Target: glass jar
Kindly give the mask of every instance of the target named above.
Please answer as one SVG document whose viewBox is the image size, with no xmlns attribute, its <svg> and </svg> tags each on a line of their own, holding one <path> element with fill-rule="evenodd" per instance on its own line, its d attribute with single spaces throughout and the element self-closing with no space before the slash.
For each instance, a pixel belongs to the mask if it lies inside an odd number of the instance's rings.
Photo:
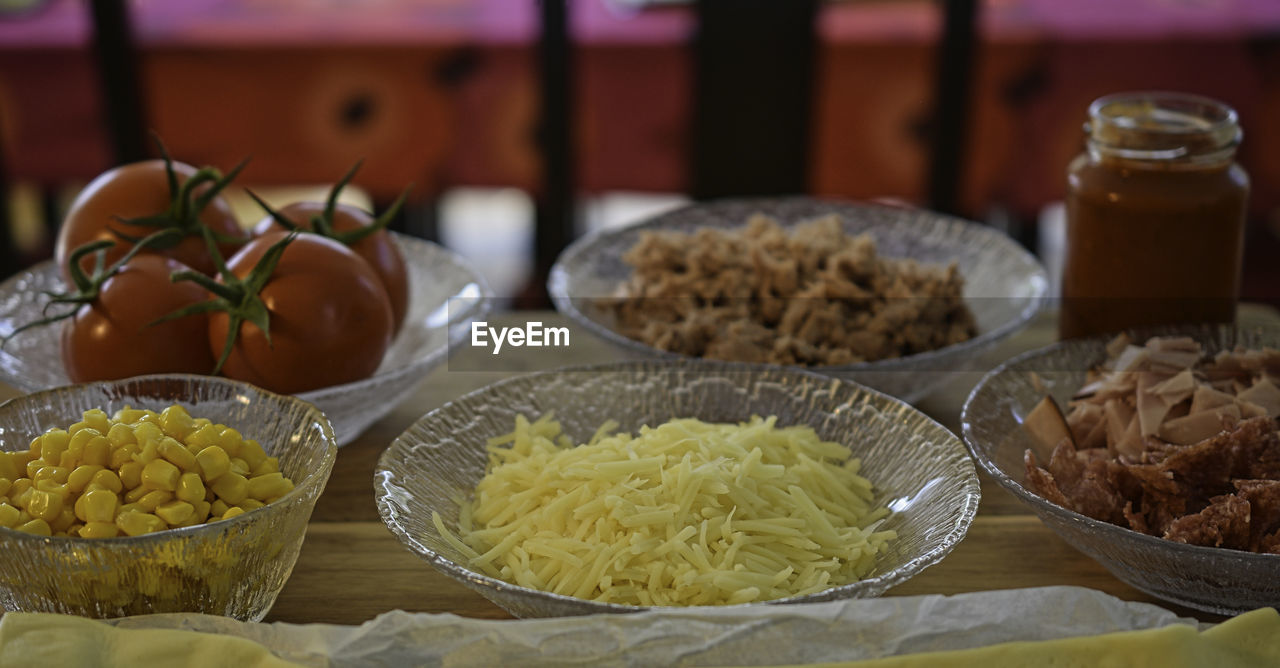
<svg viewBox="0 0 1280 668">
<path fill-rule="evenodd" d="M 1093 335 L 1134 327 L 1172 323 L 1233 321 L 1239 289 L 1249 178 L 1233 160 L 1242 135 L 1234 109 L 1204 97 L 1165 92 L 1137 92 L 1100 97 L 1089 108 L 1086 149 L 1068 168 L 1066 252 L 1063 269 L 1060 332 L 1062 339 Z"/>
</svg>

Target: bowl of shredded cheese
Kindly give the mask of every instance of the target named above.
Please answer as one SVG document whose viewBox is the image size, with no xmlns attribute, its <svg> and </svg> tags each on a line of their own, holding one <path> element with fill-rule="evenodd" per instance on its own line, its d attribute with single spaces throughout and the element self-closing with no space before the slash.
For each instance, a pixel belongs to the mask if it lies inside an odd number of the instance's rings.
<svg viewBox="0 0 1280 668">
<path fill-rule="evenodd" d="M 978 507 L 979 487 L 975 469 L 959 438 L 908 404 L 860 385 L 796 369 L 716 362 L 640 361 L 556 370 L 516 377 L 476 391 L 423 416 L 384 451 L 375 473 L 375 494 L 382 519 L 406 547 L 442 571 L 518 617 L 540 617 L 678 607 L 793 603 L 879 595 L 943 558 L 962 539 Z"/>
</svg>

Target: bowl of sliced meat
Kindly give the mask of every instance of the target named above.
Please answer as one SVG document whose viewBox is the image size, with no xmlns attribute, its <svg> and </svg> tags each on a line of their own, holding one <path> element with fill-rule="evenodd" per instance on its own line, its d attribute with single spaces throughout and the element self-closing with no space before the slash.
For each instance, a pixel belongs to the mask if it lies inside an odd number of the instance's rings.
<svg viewBox="0 0 1280 668">
<path fill-rule="evenodd" d="M 1012 359 L 985 376 L 968 397 L 961 415 L 963 438 L 980 466 L 1028 506 L 1055 532 L 1127 583 L 1153 596 L 1201 610 L 1227 615 L 1280 603 L 1280 467 L 1280 327 L 1191 326 L 1127 332 L 1116 337 L 1062 342 Z"/>
</svg>

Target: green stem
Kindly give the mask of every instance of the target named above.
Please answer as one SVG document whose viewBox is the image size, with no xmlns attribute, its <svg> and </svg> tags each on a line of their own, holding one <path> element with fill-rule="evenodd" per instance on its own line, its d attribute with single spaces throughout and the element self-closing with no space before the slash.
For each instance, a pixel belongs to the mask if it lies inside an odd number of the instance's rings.
<svg viewBox="0 0 1280 668">
<path fill-rule="evenodd" d="M 0 340 L 1 349 L 16 335 L 30 329 L 51 324 L 72 317 L 81 305 L 93 302 L 99 298 L 103 285 L 116 274 L 141 251 L 152 246 L 156 240 L 171 232 L 170 230 L 161 230 L 140 240 L 123 256 L 109 266 L 105 266 L 105 252 L 116 244 L 113 240 L 105 239 L 90 242 L 74 249 L 69 256 L 68 272 L 73 286 L 72 290 L 62 293 L 47 293 L 51 300 L 42 309 L 41 318 L 22 325 Z M 81 260 L 90 253 L 95 255 L 94 266 L 91 274 L 86 275 Z M 52 316 L 47 315 L 50 307 L 68 303 L 72 308 Z"/>
</svg>

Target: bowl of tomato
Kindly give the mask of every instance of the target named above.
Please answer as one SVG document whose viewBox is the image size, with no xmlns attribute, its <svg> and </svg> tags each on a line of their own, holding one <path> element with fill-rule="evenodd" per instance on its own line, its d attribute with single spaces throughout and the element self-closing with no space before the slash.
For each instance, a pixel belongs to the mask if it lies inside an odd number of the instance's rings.
<svg viewBox="0 0 1280 668">
<path fill-rule="evenodd" d="M 390 411 L 436 366 L 446 359 L 451 345 L 463 339 L 471 321 L 482 318 L 490 307 L 491 293 L 480 274 L 458 255 L 434 243 L 394 233 L 389 234 L 404 263 L 410 289 L 403 324 L 372 362 L 350 333 L 326 324 L 321 313 L 302 320 L 307 326 L 273 328 L 271 340 L 247 338 L 236 343 L 241 363 L 253 373 L 271 360 L 290 357 L 302 369 L 324 370 L 353 361 L 374 370 L 365 378 L 295 392 L 297 378 L 285 376 L 283 388 L 251 377 L 244 379 L 273 391 L 291 394 L 319 406 L 331 420 L 340 445 L 349 442 Z M 197 287 L 190 283 L 171 283 L 174 262 L 157 256 L 138 255 L 139 266 L 114 277 L 99 295 L 100 304 L 79 306 L 83 315 L 52 326 L 11 336 L 0 351 L 0 380 L 26 393 L 70 384 L 74 374 L 108 372 L 123 378 L 153 371 L 129 372 L 128 363 L 166 355 L 200 369 L 212 369 L 216 358 L 205 325 L 195 325 L 177 320 L 148 327 L 160 313 L 168 313 L 191 298 L 170 293 Z M 56 261 L 45 261 L 0 282 L 0 335 L 8 336 L 18 327 L 42 318 L 47 302 L 42 293 L 63 291 L 67 284 Z M 272 294 L 275 305 L 294 299 L 302 310 L 312 308 L 307 300 L 319 293 L 352 290 L 352 282 L 340 275 L 313 272 Z M 328 339 L 325 344 L 346 351 L 340 355 L 307 353 L 308 336 Z M 189 367 L 168 372 L 193 372 Z"/>
<path fill-rule="evenodd" d="M 403 202 L 403 196 L 380 216 L 339 202 L 339 195 L 359 167 L 358 163 L 335 184 L 324 201 L 301 201 L 275 210 L 255 196 L 265 213 L 252 228 L 237 220 L 221 194 L 245 163 L 224 174 L 215 167 L 196 167 L 172 159 L 157 141 L 162 158 L 116 166 L 99 175 L 77 195 L 61 222 L 53 260 L 23 271 L 0 286 L 0 379 L 24 391 L 157 374 L 219 375 L 315 403 L 330 417 L 340 443 L 348 442 L 395 406 L 489 308 L 490 294 L 482 278 L 462 258 L 435 244 L 390 232 L 386 227 Z"/>
</svg>

